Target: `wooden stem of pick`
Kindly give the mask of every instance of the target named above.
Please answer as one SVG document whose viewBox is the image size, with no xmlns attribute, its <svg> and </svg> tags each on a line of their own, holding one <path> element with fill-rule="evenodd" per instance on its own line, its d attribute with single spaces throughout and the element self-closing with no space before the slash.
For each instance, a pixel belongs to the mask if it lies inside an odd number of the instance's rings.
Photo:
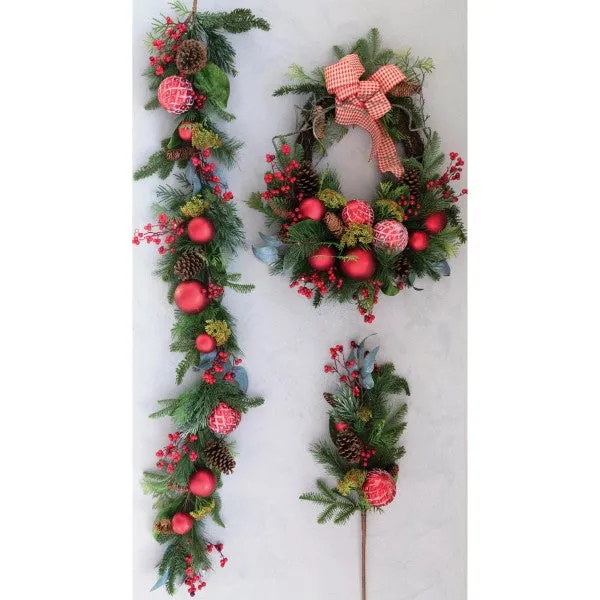
<svg viewBox="0 0 600 600">
<path fill-rule="evenodd" d="M 366 546 L 367 524 L 367 515 L 366 511 L 361 511 L 361 526 L 362 548 L 362 600 L 367 600 L 366 591 Z"/>
<path fill-rule="evenodd" d="M 197 0 L 193 0 L 192 9 L 192 18 L 196 15 L 197 9 Z"/>
</svg>

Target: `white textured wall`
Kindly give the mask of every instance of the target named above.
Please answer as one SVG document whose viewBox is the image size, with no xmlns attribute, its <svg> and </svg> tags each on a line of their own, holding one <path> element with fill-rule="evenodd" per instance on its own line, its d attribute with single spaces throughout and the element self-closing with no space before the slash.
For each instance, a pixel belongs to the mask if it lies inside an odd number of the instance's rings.
<svg viewBox="0 0 600 600">
<path fill-rule="evenodd" d="M 301 296 L 290 291 L 285 279 L 268 277 L 267 268 L 246 251 L 232 267 L 258 286 L 253 294 L 241 297 L 227 290 L 225 302 L 240 320 L 239 337 L 250 378 L 250 393 L 264 395 L 266 404 L 245 416 L 235 436 L 239 452 L 238 467 L 222 489 L 226 529 L 215 533 L 223 542 L 231 563 L 211 576 L 201 597 L 223 600 L 307 600 L 359 600 L 359 521 L 342 527 L 315 524 L 316 507 L 297 499 L 323 473 L 307 452 L 308 443 L 326 433 L 326 406 L 320 395 L 334 383 L 322 370 L 330 345 L 378 331 L 382 345 L 381 358 L 394 361 L 412 387 L 405 440 L 407 455 L 401 462 L 398 496 L 383 515 L 369 519 L 369 600 L 463 600 L 466 596 L 466 249 L 451 264 L 453 276 L 433 285 L 426 281 L 423 292 L 408 292 L 394 298 L 381 297 L 373 326 L 364 324 L 353 306 L 326 305 L 317 311 Z M 433 56 L 437 66 L 425 89 L 432 126 L 441 133 L 445 151 L 457 150 L 466 157 L 466 10 L 464 0 L 385 1 L 305 0 L 301 2 L 224 0 L 199 3 L 203 9 L 226 10 L 245 5 L 271 21 L 272 32 L 253 32 L 231 37 L 238 54 L 239 75 L 232 83 L 230 110 L 238 116 L 227 131 L 247 142 L 239 157 L 239 167 L 227 178 L 246 224 L 249 241 L 256 241 L 263 222 L 241 202 L 253 191 L 261 188 L 264 154 L 270 151 L 270 137 L 291 130 L 295 98 L 276 99 L 271 96 L 292 61 L 310 67 L 331 63 L 330 46 L 350 43 L 373 26 L 379 26 L 387 47 L 412 47 L 416 54 Z M 150 593 L 161 548 L 153 541 L 151 500 L 138 487 L 139 474 L 154 463 L 154 451 L 164 444 L 170 422 L 147 420 L 157 399 L 177 393 L 173 372 L 180 357 L 168 351 L 173 310 L 165 301 L 166 287 L 151 276 L 156 257 L 155 247 L 134 248 L 134 343 L 133 438 L 134 584 L 135 600 L 166 597 L 164 590 Z M 170 10 L 164 0 L 134 0 L 133 41 L 133 110 L 134 164 L 138 167 L 170 131 L 171 118 L 162 111 L 145 112 L 146 83 L 141 73 L 148 59 L 143 39 L 152 17 Z M 366 163 L 369 147 L 367 134 L 355 130 L 331 154 L 330 162 L 341 171 L 345 195 L 370 197 L 378 178 L 374 166 Z M 133 226 L 148 222 L 158 180 L 147 180 L 133 184 Z M 178 597 L 188 597 L 183 588 Z"/>
</svg>

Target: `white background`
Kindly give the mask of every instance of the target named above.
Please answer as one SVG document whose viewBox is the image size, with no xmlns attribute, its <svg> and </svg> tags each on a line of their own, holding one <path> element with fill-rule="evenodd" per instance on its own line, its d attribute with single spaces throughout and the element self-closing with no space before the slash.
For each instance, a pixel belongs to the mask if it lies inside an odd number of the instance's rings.
<svg viewBox="0 0 600 600">
<path fill-rule="evenodd" d="M 397 498 L 382 515 L 370 518 L 368 545 L 369 597 L 379 600 L 462 600 L 466 594 L 466 254 L 465 246 L 451 264 L 453 275 L 438 283 L 423 282 L 424 292 L 407 291 L 394 298 L 382 296 L 373 325 L 365 325 L 354 306 L 326 305 L 315 311 L 309 302 L 289 288 L 286 279 L 268 277 L 267 269 L 247 251 L 230 267 L 258 286 L 255 292 L 244 297 L 227 290 L 224 302 L 239 319 L 238 334 L 250 380 L 250 393 L 264 395 L 266 405 L 247 414 L 237 432 L 238 466 L 222 488 L 226 531 L 210 526 L 211 535 L 222 540 L 230 562 L 225 570 L 210 575 L 203 596 L 225 600 L 241 598 L 287 600 L 359 598 L 359 519 L 343 527 L 316 524 L 317 507 L 296 499 L 324 474 L 308 453 L 309 442 L 327 433 L 326 408 L 321 392 L 333 389 L 334 379 L 322 372 L 329 346 L 377 332 L 382 359 L 393 361 L 412 386 L 405 439 L 407 455 L 401 462 Z M 296 61 L 309 69 L 332 62 L 331 45 L 348 44 L 378 25 L 386 47 L 411 47 L 416 56 L 432 56 L 437 68 L 424 86 L 431 126 L 440 132 L 445 152 L 458 151 L 466 158 L 466 14 L 463 0 L 406 3 L 304 0 L 300 5 L 280 2 L 241 2 L 269 20 L 273 30 L 230 36 L 236 51 L 239 74 L 232 82 L 229 109 L 238 117 L 226 129 L 246 143 L 239 156 L 239 167 L 225 176 L 244 220 L 249 242 L 257 241 L 263 218 L 242 203 L 252 191 L 262 189 L 265 153 L 272 151 L 271 137 L 294 129 L 296 97 L 272 98 L 271 91 L 282 84 L 289 64 Z M 141 246 L 134 251 L 133 475 L 134 497 L 134 598 L 149 598 L 162 548 L 153 541 L 151 498 L 143 496 L 138 486 L 141 471 L 153 467 L 155 450 L 165 444 L 170 422 L 147 420 L 158 399 L 178 393 L 173 373 L 180 356 L 168 352 L 173 311 L 166 301 L 166 287 L 151 275 L 157 257 L 155 247 Z M 133 166 L 140 166 L 170 132 L 173 120 L 163 111 L 145 112 L 142 107 L 148 97 L 146 82 L 141 73 L 148 60 L 144 37 L 152 18 L 169 10 L 164 0 L 134 2 L 133 43 Z M 355 131 L 331 152 L 330 163 L 340 170 L 345 196 L 371 199 L 378 177 L 375 165 L 367 163 L 370 146 L 366 132 Z M 133 184 L 133 223 L 137 226 L 149 221 L 157 178 Z M 229 10 L 241 4 L 232 1 L 200 3 L 202 9 Z M 195 379 L 191 373 L 181 388 Z"/>
</svg>

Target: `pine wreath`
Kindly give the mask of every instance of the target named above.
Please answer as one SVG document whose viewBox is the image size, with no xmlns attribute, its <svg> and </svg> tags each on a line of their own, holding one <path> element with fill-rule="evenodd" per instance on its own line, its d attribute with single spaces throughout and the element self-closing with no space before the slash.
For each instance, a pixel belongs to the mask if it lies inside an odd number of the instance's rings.
<svg viewBox="0 0 600 600">
<path fill-rule="evenodd" d="M 326 298 L 340 302 L 354 301 L 366 323 L 374 320 L 373 310 L 381 292 L 392 297 L 405 288 L 421 289 L 415 286 L 416 278 L 427 277 L 437 280 L 450 274 L 448 260 L 467 239 L 457 203 L 468 191 L 454 188 L 460 179 L 465 161 L 453 151 L 446 160 L 439 135 L 430 129 L 424 109 L 423 88 L 425 77 L 435 69 L 431 58 L 414 58 L 409 51 L 397 52 L 382 48 L 378 29 L 371 29 L 366 36 L 347 49 L 335 46 L 336 62 L 324 68 L 306 70 L 295 64 L 290 70 L 291 83 L 278 88 L 273 95 L 300 94 L 306 98 L 298 119 L 300 127 L 294 134 L 276 137 L 275 153 L 267 155 L 269 169 L 265 174 L 266 190 L 253 193 L 247 202 L 249 206 L 263 213 L 276 234 L 261 235 L 265 244 L 253 247 L 255 256 L 270 266 L 273 273 L 290 275 L 291 286 L 317 306 Z M 373 160 L 381 174 L 381 180 L 370 201 L 344 196 L 339 175 L 329 167 L 318 171 L 316 166 L 330 147 L 344 136 L 350 126 L 361 126 L 371 134 Z"/>
<path fill-rule="evenodd" d="M 398 375 L 392 363 L 376 363 L 379 347 L 368 350 L 365 339 L 359 343 L 351 342 L 347 352 L 341 344 L 329 349 L 331 361 L 324 367 L 325 372 L 334 374 L 338 383 L 335 393 L 327 392 L 323 395 L 329 405 L 329 424 L 330 440 L 320 440 L 311 445 L 311 452 L 316 461 L 324 466 L 327 472 L 337 478 L 335 486 L 319 478 L 316 491 L 301 494 L 300 499 L 315 503 L 319 509 L 318 523 L 347 523 L 352 516 L 360 514 L 362 527 L 363 571 L 363 600 L 366 596 L 366 574 L 365 565 L 367 513 L 379 511 L 393 501 L 396 495 L 396 482 L 399 475 L 398 461 L 405 455 L 405 449 L 399 443 L 406 426 L 407 403 L 393 406 L 393 397 L 410 393 L 407 381 Z"/>
<path fill-rule="evenodd" d="M 218 129 L 214 121 L 233 117 L 226 112 L 230 76 L 235 75 L 234 51 L 224 32 L 237 33 L 256 28 L 268 30 L 270 25 L 246 8 L 227 12 L 197 12 L 195 0 L 190 13 L 180 2 L 172 4 L 177 16 L 155 21 L 149 37 L 152 56 L 146 73 L 153 97 L 146 105 L 147 110 L 161 107 L 177 116 L 171 136 L 161 142 L 161 148 L 133 175 L 136 180 L 156 174 L 164 180 L 177 168 L 178 186 L 164 185 L 158 189 L 157 219 L 134 232 L 133 243 L 156 245 L 160 257 L 157 273 L 169 286 L 169 301 L 177 306 L 170 350 L 184 354 L 175 374 L 178 385 L 191 369 L 197 381 L 173 399 L 159 400 L 159 408 L 151 417 L 171 417 L 175 431 L 168 436 L 168 443 L 156 451 L 156 470 L 144 472 L 143 489 L 155 498 L 156 516 L 152 525 L 154 537 L 166 548 L 158 565 L 159 579 L 153 589 L 164 586 L 169 594 L 175 594 L 179 585 L 185 585 L 191 597 L 206 585 L 204 577 L 211 567 L 211 551 L 216 550 L 222 568 L 227 563 L 222 544 L 210 541 L 205 531 L 208 519 L 222 527 L 220 491 L 222 474 L 230 474 L 236 465 L 224 436 L 215 434 L 207 425 L 207 417 L 222 401 L 241 414 L 263 403 L 262 398 L 247 396 L 248 377 L 242 365 L 233 319 L 222 301 L 226 286 L 244 294 L 254 287 L 239 282 L 241 275 L 229 272 L 228 261 L 244 244 L 244 228 L 231 194 L 216 174 L 217 163 L 230 167 L 241 144 Z"/>
</svg>

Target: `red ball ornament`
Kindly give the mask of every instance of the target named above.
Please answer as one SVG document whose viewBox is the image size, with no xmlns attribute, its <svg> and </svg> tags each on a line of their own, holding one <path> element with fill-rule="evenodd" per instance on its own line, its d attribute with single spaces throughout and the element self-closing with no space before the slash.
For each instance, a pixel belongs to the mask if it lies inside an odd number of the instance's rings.
<svg viewBox="0 0 600 600">
<path fill-rule="evenodd" d="M 212 495 L 216 489 L 217 485 L 217 479 L 214 473 L 208 469 L 201 469 L 192 474 L 189 480 L 188 485 L 190 492 L 196 496 L 201 497 L 208 497 Z"/>
<path fill-rule="evenodd" d="M 426 218 L 424 224 L 427 231 L 431 234 L 435 234 L 439 233 L 447 226 L 448 218 L 445 211 L 439 211 L 434 213 L 433 213 Z"/>
<path fill-rule="evenodd" d="M 160 105 L 168 112 L 174 114 L 182 114 L 188 110 L 193 105 L 194 99 L 194 92 L 192 84 L 188 79 L 178 76 L 169 76 L 163 80 L 159 86 L 157 94 Z"/>
<path fill-rule="evenodd" d="M 209 305 L 209 299 L 205 289 L 198 281 L 187 281 L 179 284 L 176 288 L 174 294 L 174 299 L 177 306 L 182 312 L 189 314 L 196 314 L 201 312 Z"/>
<path fill-rule="evenodd" d="M 335 252 L 330 246 L 322 246 L 308 257 L 308 261 L 311 267 L 316 270 L 322 271 L 326 271 L 335 265 Z"/>
<path fill-rule="evenodd" d="M 369 504 L 375 507 L 382 507 L 392 502 L 396 494 L 396 485 L 392 476 L 387 471 L 380 469 L 375 469 L 368 472 L 364 485 L 362 490 Z"/>
<path fill-rule="evenodd" d="M 184 513 L 177 513 L 173 515 L 171 521 L 171 525 L 173 530 L 175 534 L 183 535 L 187 533 L 192 529 L 194 521 L 192 517 L 188 514 Z"/>
<path fill-rule="evenodd" d="M 178 132 L 180 139 L 186 142 L 192 140 L 192 134 L 191 123 L 187 121 L 183 123 L 178 127 Z"/>
<path fill-rule="evenodd" d="M 200 244 L 205 244 L 213 240 L 216 232 L 214 224 L 208 219 L 204 217 L 195 217 L 188 223 L 187 230 L 188 235 L 191 241 Z"/>
<path fill-rule="evenodd" d="M 372 277 L 376 269 L 376 262 L 374 254 L 370 251 L 362 248 L 355 248 L 345 253 L 344 257 L 355 257 L 348 260 L 342 260 L 340 267 L 343 274 L 352 279 L 360 281 L 366 280 Z"/>
<path fill-rule="evenodd" d="M 222 401 L 210 414 L 207 420 L 207 426 L 214 432 L 221 435 L 227 435 L 237 428 L 241 420 L 242 416 L 240 412 L 232 408 Z"/>
<path fill-rule="evenodd" d="M 385 220 L 376 224 L 374 228 L 374 245 L 379 248 L 382 248 L 399 252 L 406 248 L 408 241 L 408 232 L 405 226 L 396 220 Z"/>
<path fill-rule="evenodd" d="M 324 203 L 320 200 L 316 198 L 306 198 L 299 203 L 300 214 L 305 218 L 313 220 L 318 221 L 322 219 L 325 213 L 325 208 Z"/>
<path fill-rule="evenodd" d="M 428 237 L 426 232 L 420 231 L 413 231 L 409 237 L 408 245 L 412 250 L 416 251 L 420 251 L 425 250 L 428 246 Z"/>
<path fill-rule="evenodd" d="M 196 339 L 195 344 L 199 352 L 204 353 L 208 353 L 213 352 L 216 348 L 217 344 L 215 339 L 211 336 L 205 333 L 200 333 Z"/>
<path fill-rule="evenodd" d="M 348 202 L 342 211 L 342 218 L 345 224 L 348 225 L 352 223 L 372 225 L 374 220 L 374 214 L 370 205 L 362 200 L 355 199 Z"/>
<path fill-rule="evenodd" d="M 334 426 L 335 426 L 336 431 L 340 432 L 345 430 L 348 429 L 349 425 L 346 423 L 340 422 L 336 422 Z"/>
</svg>

